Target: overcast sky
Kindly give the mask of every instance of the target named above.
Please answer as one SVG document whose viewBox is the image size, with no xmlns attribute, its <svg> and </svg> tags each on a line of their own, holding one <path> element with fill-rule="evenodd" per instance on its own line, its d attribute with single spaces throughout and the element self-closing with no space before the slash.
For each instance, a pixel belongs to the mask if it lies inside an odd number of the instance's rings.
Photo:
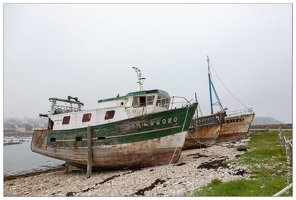
<svg viewBox="0 0 296 200">
<path fill-rule="evenodd" d="M 40 113 L 47 113 L 50 107 L 49 97 L 65 98 L 69 95 L 77 97 L 85 104 L 84 109 L 97 108 L 97 100 L 126 94 L 139 89 L 136 74 L 132 67 L 140 68 L 145 79 L 144 89 L 163 89 L 171 95 L 184 96 L 188 99 L 194 99 L 196 91 L 203 114 L 209 114 L 210 110 L 207 70 L 207 54 L 210 58 L 211 64 L 222 81 L 222 84 L 212 69 L 212 78 L 223 106 L 231 110 L 253 108 L 257 117 L 272 117 L 285 123 L 292 123 L 292 4 L 4 4 L 4 46 L 3 95 L 4 117 L 24 117 L 37 118 Z"/>
</svg>

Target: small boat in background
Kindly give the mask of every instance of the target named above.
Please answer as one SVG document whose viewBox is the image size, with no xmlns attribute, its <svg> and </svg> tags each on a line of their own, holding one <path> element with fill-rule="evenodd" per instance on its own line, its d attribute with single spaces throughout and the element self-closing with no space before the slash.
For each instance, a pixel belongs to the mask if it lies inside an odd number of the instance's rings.
<svg viewBox="0 0 296 200">
<path fill-rule="evenodd" d="M 12 136 L 10 137 L 4 137 L 3 144 L 6 145 L 20 144 L 23 142 L 21 140 L 16 138 Z"/>
<path fill-rule="evenodd" d="M 82 110 L 83 103 L 76 98 L 68 96 L 68 99 L 50 98 L 52 104 L 51 109 L 48 114 L 40 114 L 49 118 L 48 128 L 43 130 L 34 130 L 31 145 L 31 150 L 40 154 L 65 161 L 74 166 L 86 168 L 88 160 L 88 145 L 91 145 L 92 155 L 92 167 L 95 169 L 114 169 L 137 168 L 147 167 L 172 163 L 176 163 L 179 159 L 185 139 L 186 134 L 194 114 L 197 107 L 197 103 L 192 103 L 183 97 L 183 106 L 176 108 L 174 99 L 178 97 L 172 97 L 166 92 L 160 89 L 144 90 L 143 85 L 145 78 L 142 78 L 140 69 L 134 68 L 137 74 L 140 87 L 139 91 L 131 92 L 123 96 L 99 100 L 97 108 L 89 110 Z M 92 132 L 91 144 L 88 144 L 88 131 Z"/>
<path fill-rule="evenodd" d="M 216 143 L 235 141 L 242 139 L 246 137 L 249 131 L 250 126 L 254 118 L 255 114 L 252 108 L 248 108 L 241 110 L 237 111 L 227 112 L 227 108 L 223 108 L 217 93 L 211 79 L 210 64 L 209 56 L 207 59 L 208 65 L 208 73 L 209 85 L 210 97 L 211 111 L 211 115 L 197 117 L 193 119 L 187 135 L 185 141 L 183 149 L 198 148 L 203 147 L 210 146 Z M 220 110 L 214 114 L 213 109 L 213 105 L 220 105 Z M 212 95 L 212 91 L 214 92 L 217 102 L 213 103 Z"/>
</svg>

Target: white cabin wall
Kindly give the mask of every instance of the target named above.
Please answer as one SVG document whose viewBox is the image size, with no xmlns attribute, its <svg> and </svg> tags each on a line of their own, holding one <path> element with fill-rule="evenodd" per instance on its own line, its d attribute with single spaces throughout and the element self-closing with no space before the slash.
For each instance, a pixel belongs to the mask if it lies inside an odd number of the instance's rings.
<svg viewBox="0 0 296 200">
<path fill-rule="evenodd" d="M 121 104 L 123 103 L 123 105 L 126 104 L 127 100 L 128 99 L 121 99 L 117 100 L 103 102 L 99 102 L 98 105 L 99 110 L 100 108 L 104 108 L 117 107 L 122 106 Z"/>
<path fill-rule="evenodd" d="M 97 118 L 96 109 L 91 109 L 93 110 L 86 110 L 77 112 L 61 113 L 63 114 L 51 115 L 49 116 L 54 123 L 53 130 L 64 130 L 76 128 L 85 127 L 96 124 L 96 120 L 95 119 Z M 89 113 L 93 114 L 92 115 L 90 121 L 86 122 L 82 122 L 83 115 Z M 62 124 L 63 118 L 66 116 L 70 116 L 70 119 L 69 124 Z"/>
<path fill-rule="evenodd" d="M 55 115 L 51 115 L 50 117 L 54 122 L 53 130 L 65 130 L 84 127 L 97 125 L 109 123 L 113 122 L 130 118 L 127 114 L 127 113 L 124 106 L 119 106 L 121 107 L 113 107 L 98 109 L 88 110 L 77 112 L 66 113 Z M 111 119 L 105 120 L 105 115 L 107 111 L 112 111 L 110 110 L 115 110 L 115 113 L 113 118 Z M 82 122 L 83 116 L 83 115 L 89 113 L 93 114 L 92 115 L 90 121 L 86 122 Z M 70 120 L 69 124 L 62 124 L 63 118 L 66 116 L 70 116 Z"/>
<path fill-rule="evenodd" d="M 154 112 L 160 112 L 168 110 L 167 108 L 158 106 L 155 106 L 155 108 Z"/>
</svg>

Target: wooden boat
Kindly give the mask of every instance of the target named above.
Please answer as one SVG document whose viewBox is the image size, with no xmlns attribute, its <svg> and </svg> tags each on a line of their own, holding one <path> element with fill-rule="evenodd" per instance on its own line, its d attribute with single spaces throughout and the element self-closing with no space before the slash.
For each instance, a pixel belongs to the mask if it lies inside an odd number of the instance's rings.
<svg viewBox="0 0 296 200">
<path fill-rule="evenodd" d="M 145 79 L 141 77 L 140 69 L 134 68 L 137 73 L 140 86 L 140 90 L 135 92 L 131 92 L 124 96 L 118 96 L 114 98 L 103 99 L 98 101 L 98 108 L 90 110 L 82 110 L 83 103 L 78 100 L 78 98 L 68 97 L 69 99 L 49 98 L 52 103 L 51 110 L 48 114 L 40 114 L 49 118 L 49 125 L 47 129 L 43 130 L 34 130 L 31 145 L 31 150 L 37 153 L 65 161 L 73 166 L 83 167 L 87 166 L 89 145 L 91 146 L 92 156 L 92 167 L 95 169 L 112 169 L 137 168 L 168 164 L 178 162 L 185 139 L 186 134 L 196 109 L 198 103 L 190 103 L 185 97 L 186 103 L 183 107 L 174 108 L 174 103 L 168 93 L 160 89 L 148 90 L 143 90 L 143 82 Z M 89 132 L 92 132 L 91 143 L 88 143 L 87 137 Z M 66 106 L 57 104 L 59 102 L 70 104 Z"/>
<path fill-rule="evenodd" d="M 204 116 L 193 119 L 191 125 L 187 134 L 186 133 L 185 142 L 183 148 L 184 149 L 188 149 L 205 147 L 210 146 L 216 143 L 216 141 L 219 135 L 219 132 L 221 128 L 221 124 L 223 123 L 225 112 L 219 112 L 212 115 Z"/>
<path fill-rule="evenodd" d="M 237 111 L 229 112 L 227 112 L 227 116 L 225 116 L 224 121 L 219 132 L 219 135 L 216 141 L 217 143 L 233 141 L 237 141 L 246 138 L 250 128 L 252 122 L 254 118 L 255 114 L 253 111 L 253 109 L 249 108 L 250 109 L 245 109 Z"/>
<path fill-rule="evenodd" d="M 211 79 L 210 67 L 209 58 L 207 59 L 208 65 L 208 74 L 210 95 L 211 115 L 198 117 L 198 116 L 194 119 L 193 119 L 184 143 L 183 149 L 196 148 L 210 146 L 216 143 L 232 141 L 236 141 L 245 138 L 247 135 L 251 124 L 255 115 L 252 108 L 249 108 L 237 111 L 227 112 L 227 108 L 223 108 L 214 86 Z M 214 104 L 220 106 L 220 110 L 214 114 L 213 109 Z M 213 103 L 212 95 L 212 91 L 214 92 L 217 102 Z"/>
</svg>

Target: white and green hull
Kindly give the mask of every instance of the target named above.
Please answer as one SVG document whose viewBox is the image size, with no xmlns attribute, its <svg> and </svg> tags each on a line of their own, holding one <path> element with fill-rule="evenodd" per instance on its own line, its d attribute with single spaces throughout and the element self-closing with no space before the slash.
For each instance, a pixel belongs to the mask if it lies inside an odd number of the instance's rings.
<svg viewBox="0 0 296 200">
<path fill-rule="evenodd" d="M 99 169 L 122 168 L 136 168 L 167 164 L 177 162 L 180 156 L 187 132 L 196 109 L 196 103 L 189 107 L 179 108 L 132 118 L 101 125 L 91 126 L 92 136 L 92 166 Z M 31 147 L 32 151 L 44 155 L 65 161 L 73 165 L 86 167 L 88 156 L 87 133 L 87 127 L 68 130 L 35 130 L 33 135 Z"/>
</svg>

